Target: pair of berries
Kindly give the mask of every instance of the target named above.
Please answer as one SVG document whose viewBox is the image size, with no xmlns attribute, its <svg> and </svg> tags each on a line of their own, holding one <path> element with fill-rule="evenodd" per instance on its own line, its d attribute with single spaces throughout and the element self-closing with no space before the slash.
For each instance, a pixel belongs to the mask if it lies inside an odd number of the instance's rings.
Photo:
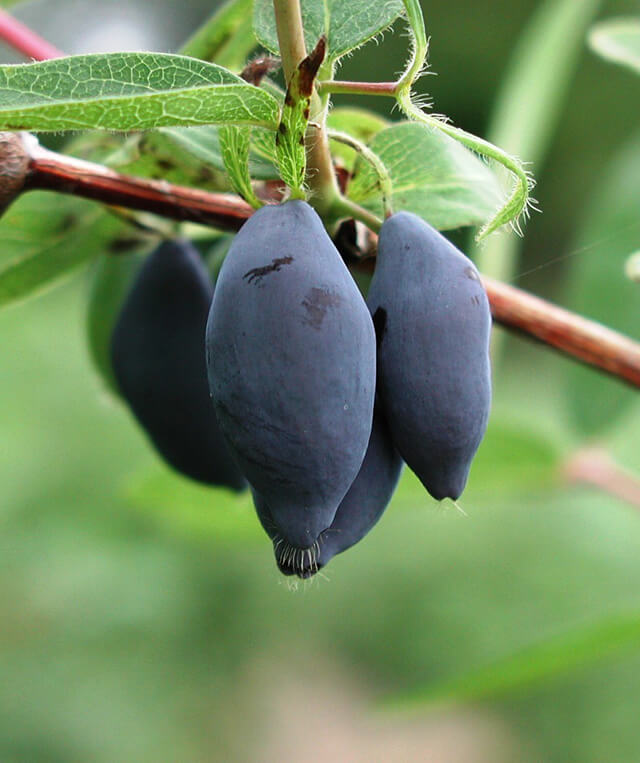
<svg viewBox="0 0 640 763">
<path fill-rule="evenodd" d="M 380 234 L 377 266 L 366 303 L 315 212 L 304 202 L 294 201 L 262 208 L 249 219 L 235 237 L 214 289 L 198 256 L 185 242 L 165 242 L 145 263 L 126 300 L 112 338 L 112 362 L 120 390 L 160 452 L 171 465 L 194 479 L 239 489 L 246 478 L 251 487 L 259 519 L 272 540 L 278 565 L 284 573 L 307 577 L 364 536 L 380 518 L 397 484 L 404 460 L 436 499 L 457 498 L 464 488 L 472 459 L 486 428 L 491 395 L 488 347 L 491 318 L 486 295 L 474 265 L 434 229 L 411 213 L 400 212 L 385 221 Z"/>
</svg>

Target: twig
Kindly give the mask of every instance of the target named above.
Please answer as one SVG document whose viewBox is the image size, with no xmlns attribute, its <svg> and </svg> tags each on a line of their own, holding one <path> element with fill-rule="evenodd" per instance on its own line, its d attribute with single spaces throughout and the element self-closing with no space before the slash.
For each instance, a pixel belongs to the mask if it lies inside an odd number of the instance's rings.
<svg viewBox="0 0 640 763">
<path fill-rule="evenodd" d="M 588 485 L 595 487 L 640 509 L 640 481 L 637 476 L 621 468 L 603 448 L 593 447 L 577 451 L 566 464 L 564 470 L 566 478 L 573 483 Z"/>
<path fill-rule="evenodd" d="M 235 195 L 207 192 L 192 188 L 170 184 L 165 181 L 150 180 L 124 175 L 98 164 L 88 162 L 52 152 L 39 146 L 30 150 L 31 157 L 23 190 L 52 190 L 102 202 L 106 204 L 153 213 L 176 220 L 194 222 L 228 229 L 237 230 L 253 211 L 252 207 Z"/>
<path fill-rule="evenodd" d="M 64 53 L 45 40 L 32 30 L 5 11 L 0 9 L 0 40 L 27 58 L 43 61 L 53 58 L 63 57 Z"/>
<path fill-rule="evenodd" d="M 559 307 L 519 289 L 483 276 L 483 282 L 488 294 L 494 319 L 502 325 L 525 334 L 547 345 L 610 374 L 636 387 L 640 387 L 640 343 L 616 332 L 596 322 Z"/>
<path fill-rule="evenodd" d="M 398 85 L 398 82 L 368 82 L 346 81 L 325 80 L 317 83 L 317 87 L 320 94 L 332 93 L 333 94 L 345 94 L 368 95 L 386 96 L 395 97 Z"/>
</svg>

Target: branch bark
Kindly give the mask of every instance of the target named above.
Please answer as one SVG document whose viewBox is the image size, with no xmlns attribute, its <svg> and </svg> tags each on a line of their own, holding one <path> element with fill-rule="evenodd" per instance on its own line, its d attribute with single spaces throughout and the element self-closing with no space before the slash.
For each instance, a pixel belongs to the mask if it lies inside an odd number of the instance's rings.
<svg viewBox="0 0 640 763">
<path fill-rule="evenodd" d="M 640 387 L 640 343 L 591 320 L 557 306 L 508 284 L 483 276 L 482 279 L 488 294 L 495 322 L 528 336 L 622 380 L 635 387 Z"/>
<path fill-rule="evenodd" d="M 175 185 L 162 181 L 144 179 L 121 174 L 102 165 L 76 159 L 37 146 L 30 149 L 30 158 L 23 190 L 50 190 L 98 201 L 105 204 L 154 213 L 174 220 L 194 222 L 236 231 L 253 211 L 251 206 L 235 195 L 208 192 L 193 188 Z"/>
</svg>

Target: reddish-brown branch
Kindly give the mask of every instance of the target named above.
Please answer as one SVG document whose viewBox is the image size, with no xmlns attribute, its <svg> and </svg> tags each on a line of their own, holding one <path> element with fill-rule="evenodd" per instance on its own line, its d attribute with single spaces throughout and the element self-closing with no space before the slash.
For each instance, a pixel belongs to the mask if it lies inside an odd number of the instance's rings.
<svg viewBox="0 0 640 763">
<path fill-rule="evenodd" d="M 497 322 L 513 330 L 521 332 L 584 362 L 617 377 L 634 386 L 640 387 L 640 343 L 592 321 L 511 286 L 483 276 L 483 281 L 489 297 L 494 318 Z"/>
<path fill-rule="evenodd" d="M 0 10 L 0 39 L 16 51 L 29 58 L 41 61 L 53 58 L 64 57 L 63 53 L 32 30 L 16 19 L 4 10 Z"/>
<path fill-rule="evenodd" d="M 565 465 L 564 472 L 566 477 L 570 482 L 593 486 L 640 509 L 640 481 L 637 476 L 621 468 L 603 448 L 593 447 L 577 451 Z"/>
<path fill-rule="evenodd" d="M 337 81 L 329 80 L 331 81 L 320 81 L 317 86 L 320 93 L 326 92 L 336 94 L 350 94 L 369 95 L 394 96 L 398 87 L 397 82 L 375 82 Z"/>
<path fill-rule="evenodd" d="M 31 150 L 31 159 L 24 190 L 51 190 L 95 200 L 111 205 L 149 212 L 180 221 L 189 221 L 228 229 L 237 230 L 253 211 L 250 205 L 234 195 L 207 192 L 192 188 L 174 185 L 163 181 L 149 180 L 123 175 L 100 165 L 75 159 L 38 147 Z"/>
<path fill-rule="evenodd" d="M 252 213 L 252 208 L 237 196 L 207 192 L 168 183 L 126 176 L 100 165 L 79 160 L 42 149 L 33 138 L 25 136 L 24 140 L 7 143 L 13 153 L 20 144 L 29 160 L 27 173 L 23 184 L 17 183 L 16 188 L 25 190 L 44 189 L 75 195 L 112 205 L 150 212 L 177 220 L 197 222 L 236 231 Z M 636 387 L 640 387 L 640 343 L 603 326 L 509 285 L 483 277 L 495 321 L 508 328 L 520 332 Z"/>
</svg>

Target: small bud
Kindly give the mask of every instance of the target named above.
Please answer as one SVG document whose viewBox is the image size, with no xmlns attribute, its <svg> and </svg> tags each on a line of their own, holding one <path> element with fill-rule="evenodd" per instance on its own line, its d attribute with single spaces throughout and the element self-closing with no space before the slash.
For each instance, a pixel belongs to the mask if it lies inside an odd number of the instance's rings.
<svg viewBox="0 0 640 763">
<path fill-rule="evenodd" d="M 0 132 L 0 215 L 17 198 L 23 189 L 29 172 L 30 158 L 25 139 L 25 135 L 21 133 Z"/>
</svg>

